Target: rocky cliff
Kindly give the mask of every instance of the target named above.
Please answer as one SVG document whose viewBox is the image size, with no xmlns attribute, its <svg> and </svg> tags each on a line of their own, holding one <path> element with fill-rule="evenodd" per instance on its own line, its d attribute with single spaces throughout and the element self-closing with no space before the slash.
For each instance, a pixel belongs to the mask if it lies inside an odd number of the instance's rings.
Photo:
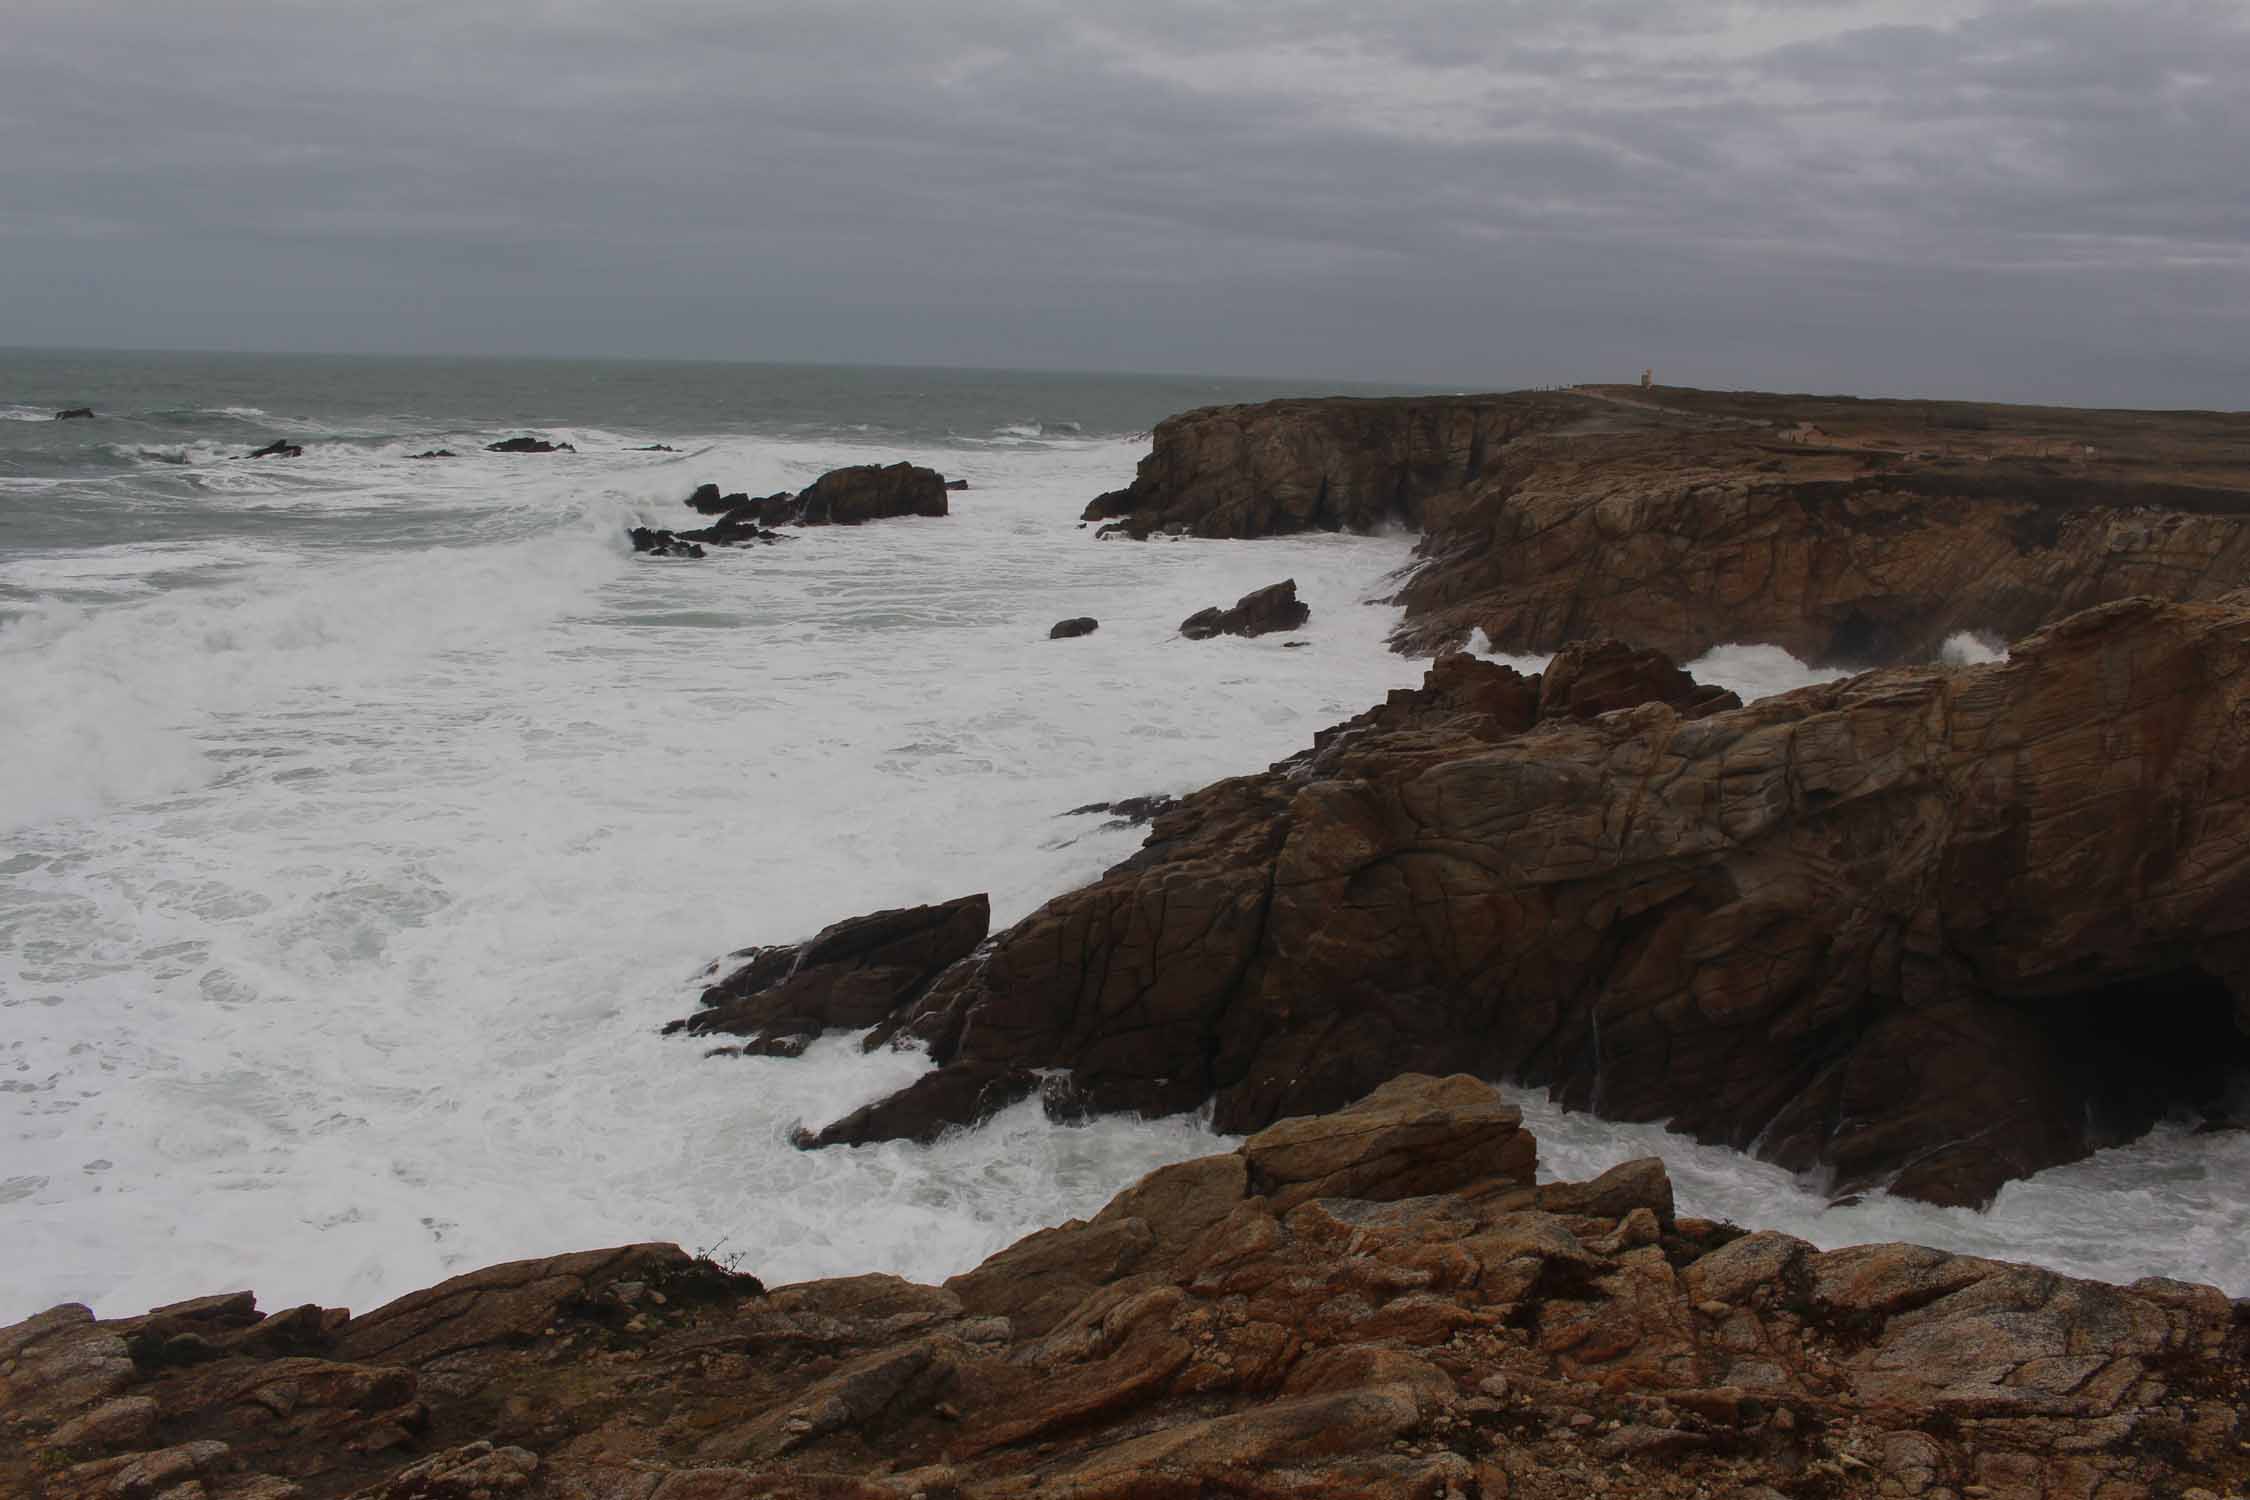
<svg viewBox="0 0 2250 1500">
<path fill-rule="evenodd" d="M 1280 1122 L 1232 1153 L 1159 1169 L 1092 1218 L 1036 1234 L 939 1288 L 873 1275 L 771 1288 L 662 1244 L 593 1251 L 478 1270 L 358 1317 L 313 1305 L 261 1316 L 247 1291 L 105 1321 L 72 1304 L 0 1330 L 0 1492 L 30 1500 L 291 1500 L 350 1495 L 370 1500 L 983 1500 L 1035 1496 L 1077 1500 L 1266 1500 L 1890 1496 L 2129 1500 L 2235 1492 L 2245 1478 L 2250 1317 L 2215 1288 L 2152 1279 L 2123 1289 L 1899 1244 L 1836 1251 L 1678 1216 L 1661 1163 L 1631 1162 L 1590 1183 L 1533 1185 L 1535 1146 L 1514 1112 L 1474 1080 L 1405 1077 L 1337 1115 Z"/>
<path fill-rule="evenodd" d="M 1480 480 L 1493 456 L 1518 437 L 1582 419 L 1583 403 L 1563 396 L 1505 395 L 1477 397 L 1353 398 L 1304 399 L 1198 409 L 1169 418 L 1154 429 L 1152 450 L 1128 488 L 1100 496 L 1084 512 L 1085 520 L 1111 520 L 1134 537 L 1175 529 L 1198 536 L 1244 538 L 1308 530 L 1371 530 L 1386 523 L 1420 528 L 1424 501 Z"/>
<path fill-rule="evenodd" d="M 1540 680 L 1458 654 L 1440 661 L 1426 685 L 1321 736 L 1315 749 L 1264 773 L 1217 783 L 1158 816 L 1145 849 L 1095 884 L 1059 897 L 945 972 L 874 1034 L 926 1041 L 940 1069 L 811 1136 L 816 1145 L 931 1134 L 1039 1088 L 1056 1115 L 1213 1107 L 1222 1130 L 1339 1106 L 1400 1071 L 1465 1071 L 1555 1086 L 1565 1102 L 1623 1120 L 1653 1120 L 1799 1168 L 1829 1168 L 1840 1192 L 1876 1185 L 1941 1203 L 1981 1203 L 2006 1181 L 2138 1133 L 2169 1108 L 2216 1106 L 2250 1058 L 2250 802 L 2250 594 L 2207 606 L 2131 600 L 2078 615 L 2020 643 L 2011 662 L 1979 667 L 1886 670 L 1737 708 L 1654 656 L 1614 645 L 1569 652 Z"/>
<path fill-rule="evenodd" d="M 1281 402 L 1189 412 L 1160 425 L 1134 484 L 1088 508 L 1138 537 L 1158 528 L 1229 537 L 1396 522 L 1424 530 L 1423 566 L 1402 592 L 1401 648 L 1429 651 L 1481 628 L 1501 650 L 1541 653 L 1582 638 L 1613 636 L 1689 659 L 1729 640 L 1773 642 L 1808 660 L 1861 666 L 1930 660 L 1950 633 L 1969 630 L 2011 639 L 2077 610 L 2137 594 L 2201 600 L 2250 584 L 2250 415 L 2154 413 L 1587 388 L 1489 397 Z"/>
</svg>

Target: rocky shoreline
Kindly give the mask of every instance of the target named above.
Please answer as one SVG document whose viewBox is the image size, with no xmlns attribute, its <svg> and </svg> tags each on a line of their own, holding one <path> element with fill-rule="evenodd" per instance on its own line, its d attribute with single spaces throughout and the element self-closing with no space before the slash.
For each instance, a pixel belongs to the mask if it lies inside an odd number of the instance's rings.
<svg viewBox="0 0 2250 1500">
<path fill-rule="evenodd" d="M 801 1136 L 807 1147 L 932 1137 L 1034 1095 L 1055 1120 L 1206 1108 L 1241 1149 L 1155 1171 L 1090 1219 L 1039 1232 L 936 1288 L 875 1274 L 778 1287 L 666 1244 L 589 1251 L 479 1270 L 359 1316 L 311 1305 L 265 1315 L 240 1291 L 107 1321 L 71 1304 L 0 1331 L 0 1492 L 48 1500 L 731 1500 L 746 1497 L 1636 1497 L 2216 1500 L 2250 1482 L 2250 1304 L 2181 1280 L 2118 1287 L 1902 1244 L 1836 1250 L 1678 1214 L 1661 1161 L 1632 1162 L 1585 1184 L 1536 1182 L 1536 1142 L 1482 1078 L 1518 1078 L 1611 1119 L 1652 1120 L 1862 1189 L 1966 1206 L 2186 1108 L 2223 1121 L 2250 1042 L 2250 419 L 1596 387 L 1496 396 L 1281 402 L 1187 412 L 1160 425 L 1136 480 L 1086 508 L 1112 539 L 1414 527 L 1424 534 L 1396 645 L 1440 654 L 1427 676 L 1272 767 L 1188 795 L 1074 809 L 1153 821 L 1138 854 L 996 935 L 984 896 L 866 915 L 714 964 L 698 1012 L 669 1026 L 719 1052 L 794 1057 L 828 1029 L 926 1047 L 937 1066 L 905 1089 Z M 710 528 L 633 537 L 660 556 L 779 538 L 771 527 L 947 513 L 943 477 L 908 465 L 836 471 L 796 496 L 693 495 Z M 1734 638 L 1877 671 L 1745 705 L 1674 665 Z M 1283 583 L 1182 623 L 1188 636 L 1302 627 L 1305 609 Z M 2016 639 L 2006 661 L 1927 664 L 1961 630 Z M 1457 650 L 1476 631 L 1497 650 L 1558 654 L 1535 676 Z"/>
<path fill-rule="evenodd" d="M 1338 1113 L 1278 1122 L 1230 1153 L 1160 1168 L 1087 1220 L 1039 1232 L 936 1288 L 876 1274 L 774 1288 L 666 1244 L 599 1250 L 479 1270 L 359 1316 L 311 1305 L 262 1316 L 244 1291 L 105 1321 L 72 1304 L 0 1330 L 0 1489 L 35 1500 L 274 1500 L 351 1495 L 371 1500 L 725 1500 L 756 1495 L 834 1500 L 1411 1496 L 1437 1500 L 1818 1496 L 2126 1500 L 2233 1493 L 2249 1476 L 2250 1307 L 2190 1283 L 2148 1279 L 2123 1288 L 1897 1244 L 1822 1252 L 1800 1241 L 1677 1216 L 1662 1163 L 1643 1159 L 1581 1184 L 1535 1182 L 1536 1146 L 1516 1112 L 1474 1079 L 1404 1076 Z"/>
</svg>

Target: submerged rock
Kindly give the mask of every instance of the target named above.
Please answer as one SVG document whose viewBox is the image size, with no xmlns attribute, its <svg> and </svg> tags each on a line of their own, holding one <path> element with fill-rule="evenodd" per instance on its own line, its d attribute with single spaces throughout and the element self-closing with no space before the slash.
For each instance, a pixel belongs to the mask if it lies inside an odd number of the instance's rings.
<svg viewBox="0 0 2250 1500">
<path fill-rule="evenodd" d="M 1292 631 L 1303 626 L 1309 618 L 1310 608 L 1297 599 L 1293 578 L 1245 594 L 1232 608 L 1208 607 L 1185 619 L 1179 632 L 1191 640 L 1204 640 L 1223 634 L 1251 637 L 1270 633 Z"/>
<path fill-rule="evenodd" d="M 411 455 L 412 459 L 420 460 L 439 459 L 450 459 L 459 456 L 451 450 L 439 448 Z"/>
<path fill-rule="evenodd" d="M 309 1305 L 263 1318 L 246 1292 L 107 1321 L 68 1305 L 0 1330 L 0 1492 L 36 1500 L 167 1494 L 245 1500 L 346 1493 L 374 1500 L 775 1495 L 861 1500 L 1236 1496 L 1261 1500 L 1589 1495 L 1625 1500 L 1757 1494 L 1972 1494 L 2000 1499 L 2237 1493 L 2250 1471 L 2243 1421 L 2250 1341 L 2218 1289 L 2152 1278 L 2126 1289 L 1902 1244 L 1837 1250 L 1678 1216 L 1661 1161 L 1629 1162 L 1588 1183 L 1537 1183 L 1535 1141 L 1491 1088 L 1468 1077 L 1403 1076 L 1333 1115 L 1280 1121 L 1234 1150 L 1154 1170 L 1090 1217 L 1033 1233 L 938 1287 L 875 1274 L 773 1287 L 661 1243 L 498 1264 L 357 1316 Z M 204 1352 L 197 1363 L 160 1355 L 184 1339 Z"/>
<path fill-rule="evenodd" d="M 69 420 L 92 419 L 97 415 L 91 407 L 75 407 L 57 411 L 54 415 L 54 420 Z"/>
<path fill-rule="evenodd" d="M 634 551 L 660 557 L 702 558 L 707 555 L 702 547 L 686 537 L 669 531 L 644 527 L 633 527 L 628 529 L 628 536 Z"/>
<path fill-rule="evenodd" d="M 260 459 L 274 457 L 293 458 L 302 456 L 302 447 L 285 439 L 277 439 L 264 447 L 246 455 L 250 459 Z"/>
<path fill-rule="evenodd" d="M 558 443 L 531 437 L 518 437 L 486 445 L 486 451 L 499 453 L 522 454 L 542 454 L 560 452 L 576 453 L 575 446 L 567 442 Z"/>
</svg>

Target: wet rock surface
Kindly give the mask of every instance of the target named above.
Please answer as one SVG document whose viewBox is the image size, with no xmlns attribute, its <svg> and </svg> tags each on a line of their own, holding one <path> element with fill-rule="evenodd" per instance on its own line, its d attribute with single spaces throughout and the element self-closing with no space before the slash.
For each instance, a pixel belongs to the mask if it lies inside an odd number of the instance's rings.
<svg viewBox="0 0 2250 1500">
<path fill-rule="evenodd" d="M 1250 637 L 1299 629 L 1310 619 L 1310 607 L 1298 599 L 1293 578 L 1244 594 L 1231 608 L 1208 607 L 1185 619 L 1179 633 L 1191 640 L 1206 640 L 1223 634 Z"/>
<path fill-rule="evenodd" d="M 515 454 L 545 454 L 559 452 L 576 452 L 575 446 L 567 442 L 558 443 L 551 441 L 527 436 L 503 440 L 485 445 L 488 452 Z"/>
<path fill-rule="evenodd" d="M 96 414 L 91 407 L 75 407 L 59 410 L 55 413 L 53 419 L 58 421 L 94 419 Z"/>
<path fill-rule="evenodd" d="M 1057 622 L 1050 630 L 1048 639 L 1071 639 L 1091 634 L 1099 628 L 1099 621 L 1093 617 L 1076 617 Z"/>
<path fill-rule="evenodd" d="M 1883 671 L 1738 707 L 1650 654 L 1610 641 L 1570 649 L 1535 679 L 1461 653 L 1271 771 L 1216 783 L 1156 817 L 1144 848 L 1093 885 L 1057 898 L 947 972 L 874 1034 L 926 1043 L 941 1072 L 814 1132 L 816 1144 L 932 1135 L 1045 1071 L 1041 1095 L 1057 1116 L 1210 1108 L 1229 1132 L 1338 1107 L 1401 1071 L 1465 1071 L 1552 1086 L 1566 1104 L 1625 1120 L 1652 1120 L 1801 1169 L 1825 1168 L 1842 1194 L 1875 1183 L 1938 1203 L 1981 1204 L 2008 1181 L 2141 1133 L 2168 1110 L 2207 1108 L 2250 1057 L 2250 828 L 2233 787 L 2250 751 L 2250 594 L 2205 606 L 2128 601 L 2076 616 L 2022 643 L 2002 665 Z"/>
<path fill-rule="evenodd" d="M 313 1306 L 263 1318 L 245 1293 L 108 1321 L 69 1305 L 0 1330 L 0 1491 L 30 1500 L 171 1499 L 726 1500 L 747 1496 L 978 1500 L 1006 1497 L 1420 1497 L 1891 1496 L 2119 1500 L 2235 1493 L 2250 1474 L 2243 1424 L 2248 1330 L 2242 1312 L 2213 1288 L 2153 1279 L 2122 1288 L 1900 1244 L 1824 1252 L 1786 1236 L 1679 1218 L 1660 1162 L 1632 1162 L 1586 1184 L 1536 1184 L 1534 1142 L 1492 1091 L 1468 1078 L 1404 1077 L 1336 1116 L 1278 1123 L 1233 1152 L 1158 1169 L 1093 1216 L 1034 1234 L 939 1288 L 875 1274 L 772 1288 L 664 1245 L 629 1246 L 486 1268 L 356 1317 Z"/>
<path fill-rule="evenodd" d="M 827 1030 L 866 1028 L 883 1022 L 920 999 L 937 975 L 978 948 L 990 928 L 989 897 L 978 893 L 941 904 L 883 911 L 835 923 L 803 943 L 746 949 L 714 966 L 714 981 L 702 992 L 700 1010 L 667 1026 L 665 1031 L 751 1037 L 753 1050 L 769 1051 L 784 1043 L 798 1049 Z"/>
<path fill-rule="evenodd" d="M 277 457 L 286 458 L 302 457 L 302 446 L 283 439 L 278 439 L 273 442 L 245 456 L 252 459 L 260 459 Z"/>
</svg>

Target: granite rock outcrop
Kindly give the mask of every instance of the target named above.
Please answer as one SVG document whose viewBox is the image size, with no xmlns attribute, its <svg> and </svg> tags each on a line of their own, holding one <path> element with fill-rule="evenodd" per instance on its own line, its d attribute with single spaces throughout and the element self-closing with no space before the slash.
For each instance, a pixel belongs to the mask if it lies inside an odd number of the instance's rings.
<svg viewBox="0 0 2250 1500">
<path fill-rule="evenodd" d="M 1132 487 L 1096 499 L 1085 514 L 1139 538 L 1161 530 L 1227 538 L 1398 524 L 1422 530 L 1422 566 L 1401 592 L 1400 649 L 1426 652 L 1463 641 L 1477 628 L 1505 652 L 1550 652 L 1573 640 L 1610 635 L 1687 660 L 1730 640 L 1773 643 L 1810 662 L 1868 666 L 1931 660 L 1960 631 L 2012 639 L 2081 609 L 2139 594 L 2198 601 L 2250 585 L 2250 414 L 2133 412 L 1591 387 L 1479 397 L 1299 400 L 1189 411 L 1160 424 Z"/>
<path fill-rule="evenodd" d="M 2167 1111 L 2212 1102 L 2250 1057 L 2250 714 L 2250 594 L 2203 606 L 2133 599 L 2081 614 L 2025 640 L 2004 664 L 1879 671 L 1738 707 L 1618 642 L 1566 652 L 1537 680 L 1457 652 L 1404 692 L 1264 773 L 1218 782 L 1159 815 L 1143 850 L 1092 885 L 1057 898 L 944 973 L 870 1036 L 925 1042 L 939 1070 L 809 1135 L 815 1145 L 931 1135 L 1038 1087 L 1054 1115 L 1210 1108 L 1229 1132 L 1340 1106 L 1401 1071 L 1463 1072 L 1553 1086 L 1565 1103 L 1621 1120 L 1652 1120 L 1798 1168 L 1830 1171 L 1839 1194 L 1877 1185 L 1935 1202 L 1980 1204 L 2008 1181 L 2139 1133 Z"/>
</svg>

